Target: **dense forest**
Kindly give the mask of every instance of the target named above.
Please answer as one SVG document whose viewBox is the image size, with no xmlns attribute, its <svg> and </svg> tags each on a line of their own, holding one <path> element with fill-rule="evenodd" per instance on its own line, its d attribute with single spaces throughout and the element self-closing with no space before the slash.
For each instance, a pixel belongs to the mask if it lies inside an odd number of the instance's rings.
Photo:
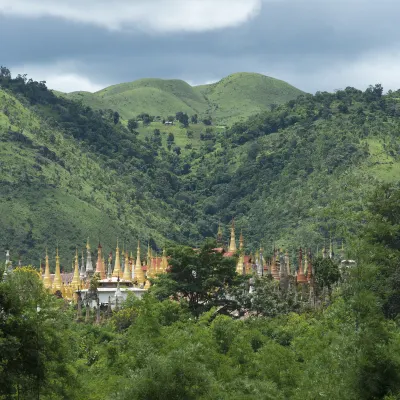
<svg viewBox="0 0 400 400">
<path fill-rule="evenodd" d="M 368 200 L 365 224 L 348 244 L 348 250 L 356 265 L 333 280 L 329 296 L 319 308 L 313 309 L 300 301 L 292 302 L 283 297 L 268 278 L 261 278 L 250 295 L 240 296 L 247 278 L 235 274 L 235 258 L 225 258 L 210 251 L 215 244 L 206 242 L 198 253 L 188 246 L 173 246 L 168 249 L 171 271 L 153 280 L 153 286 L 141 301 L 131 297 L 123 306 L 96 324 L 95 315 L 89 314 L 82 320 L 76 308 L 45 292 L 36 270 L 26 267 L 15 270 L 0 282 L 0 399 L 140 399 L 144 400 L 171 399 L 302 399 L 394 400 L 400 398 L 399 273 L 400 189 L 389 184 L 376 189 Z M 246 310 L 247 316 L 223 313 L 224 292 L 235 293 L 236 306 Z M 315 274 L 317 285 L 329 282 L 315 259 Z M 189 281 L 187 273 L 195 267 L 198 272 L 195 280 Z M 201 301 L 190 301 L 194 293 Z M 331 263 L 331 268 L 338 268 L 337 264 Z"/>
<path fill-rule="evenodd" d="M 123 121 L 116 110 L 96 110 L 48 91 L 44 82 L 37 82 L 20 75 L 13 79 L 8 68 L 2 67 L 0 75 L 0 163 L 1 179 L 0 194 L 3 200 L 0 206 L 2 228 L 0 235 L 2 246 L 10 248 L 15 259 L 20 256 L 28 263 L 38 263 L 46 245 L 50 248 L 60 247 L 62 264 L 68 270 L 75 246 L 83 246 L 88 236 L 93 242 L 102 241 L 107 251 L 114 247 L 117 236 L 130 249 L 140 240 L 158 251 L 168 243 L 197 245 L 206 237 L 215 237 L 218 223 L 226 227 L 234 216 L 237 228 L 243 231 L 247 251 L 253 251 L 261 245 L 270 253 L 274 245 L 289 249 L 292 256 L 299 245 L 311 247 L 315 253 L 331 238 L 338 247 L 360 229 L 365 220 L 366 199 L 381 182 L 395 182 L 399 168 L 399 92 L 384 93 L 380 85 L 372 86 L 365 91 L 349 88 L 332 93 L 305 94 L 282 105 L 271 105 L 269 110 L 222 130 L 216 130 L 203 138 L 200 146 L 182 151 L 176 146 L 168 146 L 157 128 L 150 136 L 143 137 Z"/>
</svg>

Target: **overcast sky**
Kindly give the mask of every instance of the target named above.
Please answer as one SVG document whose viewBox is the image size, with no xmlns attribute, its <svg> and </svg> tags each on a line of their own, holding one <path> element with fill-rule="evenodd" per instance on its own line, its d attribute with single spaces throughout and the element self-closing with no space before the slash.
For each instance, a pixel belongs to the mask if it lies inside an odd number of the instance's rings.
<svg viewBox="0 0 400 400">
<path fill-rule="evenodd" d="M 216 81 L 233 72 L 257 72 L 287 81 L 298 88 L 313 93 L 318 90 L 332 90 L 353 86 L 364 90 L 369 84 L 382 83 L 386 90 L 400 88 L 400 1 L 395 0 L 109 0 L 0 0 L 0 63 L 10 68 L 13 74 L 25 73 L 37 80 L 46 80 L 49 87 L 66 92 L 80 90 L 95 91 L 112 84 L 148 77 L 184 79 L 193 85 Z"/>
</svg>

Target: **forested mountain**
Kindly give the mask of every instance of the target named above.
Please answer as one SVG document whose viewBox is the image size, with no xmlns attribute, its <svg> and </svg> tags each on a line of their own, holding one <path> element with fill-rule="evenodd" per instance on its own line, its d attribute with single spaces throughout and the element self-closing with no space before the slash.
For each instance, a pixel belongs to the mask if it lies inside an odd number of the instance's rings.
<svg viewBox="0 0 400 400">
<path fill-rule="evenodd" d="M 114 246 L 117 235 L 131 249 L 138 239 L 151 242 L 153 248 L 160 250 L 167 240 L 196 245 L 206 236 L 215 236 L 219 220 L 227 227 L 234 216 L 238 230 L 243 229 L 247 249 L 253 251 L 261 245 L 269 250 L 275 245 L 292 249 L 300 245 L 310 246 L 315 250 L 331 237 L 339 244 L 349 233 L 358 230 L 362 221 L 366 197 L 378 182 L 397 180 L 400 169 L 398 137 L 400 130 L 399 92 L 390 92 L 385 96 L 379 84 L 363 92 L 350 88 L 330 94 L 305 95 L 233 125 L 230 129 L 215 131 L 203 139 L 198 147 L 182 152 L 174 146 L 164 147 L 160 139 L 160 132 L 155 132 L 144 138 L 127 129 L 113 110 L 95 110 L 66 98 L 55 96 L 43 83 L 30 81 L 22 76 L 12 79 L 7 69 L 3 69 L 0 80 L 1 194 L 1 244 L 21 252 L 24 258 L 37 263 L 46 245 L 53 248 L 59 242 L 62 254 L 72 256 L 75 246 L 81 246 L 89 235 L 94 245 L 100 238 L 107 251 Z M 62 259 L 63 265 L 70 266 L 70 260 Z"/>
<path fill-rule="evenodd" d="M 84 104 L 97 109 L 105 109 L 109 108 L 119 112 L 122 118 L 127 120 L 133 118 L 142 113 L 165 118 L 179 111 L 186 113 L 191 116 L 197 114 L 199 119 L 210 118 L 217 124 L 228 125 L 245 118 L 267 108 L 272 104 L 281 104 L 287 101 L 294 99 L 303 92 L 283 81 L 255 73 L 237 73 L 228 76 L 213 84 L 197 86 L 191 86 L 182 80 L 142 79 L 128 83 L 124 83 L 111 86 L 94 93 L 84 92 L 74 92 L 67 94 L 58 94 L 74 100 L 81 100 Z"/>
</svg>

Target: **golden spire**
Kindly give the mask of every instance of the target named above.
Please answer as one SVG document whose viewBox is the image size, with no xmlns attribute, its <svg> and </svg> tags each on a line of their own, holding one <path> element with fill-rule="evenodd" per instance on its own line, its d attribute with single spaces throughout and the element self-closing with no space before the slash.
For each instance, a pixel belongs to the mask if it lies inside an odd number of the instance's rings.
<svg viewBox="0 0 400 400">
<path fill-rule="evenodd" d="M 229 248 L 229 252 L 236 252 L 237 249 L 236 246 L 235 232 L 234 219 L 232 219 L 231 234 L 231 236 Z"/>
<path fill-rule="evenodd" d="M 135 266 L 136 268 L 136 264 L 137 265 L 141 266 L 140 251 L 140 241 L 138 241 L 137 254 Z"/>
<path fill-rule="evenodd" d="M 147 266 L 149 267 L 151 264 L 151 251 L 150 246 L 148 241 L 147 257 Z"/>
<path fill-rule="evenodd" d="M 307 276 L 308 270 L 308 256 L 307 251 L 305 251 L 304 258 L 304 266 L 303 271 L 306 276 Z"/>
<path fill-rule="evenodd" d="M 129 281 L 131 280 L 131 277 L 130 264 L 128 251 L 126 251 L 125 254 L 125 264 L 123 278 L 124 280 Z"/>
<path fill-rule="evenodd" d="M 57 246 L 56 255 L 56 266 L 54 280 L 53 285 L 53 289 L 55 293 L 58 290 L 62 291 L 63 287 L 62 282 L 60 268 L 60 259 L 58 251 L 58 247 Z"/>
<path fill-rule="evenodd" d="M 77 290 L 79 288 L 80 284 L 79 264 L 78 252 L 77 248 L 76 250 L 75 261 L 74 269 L 74 273 L 71 285 L 73 289 Z"/>
<path fill-rule="evenodd" d="M 307 279 L 305 275 L 304 276 L 303 263 L 303 251 L 301 247 L 299 250 L 299 263 L 297 275 L 297 282 L 300 284 L 306 283 L 307 281 Z"/>
<path fill-rule="evenodd" d="M 45 267 L 45 271 L 43 280 L 44 286 L 47 289 L 51 289 L 52 285 L 52 283 L 50 273 L 49 259 L 47 249 L 46 247 Z"/>
<path fill-rule="evenodd" d="M 87 239 L 86 249 L 89 250 L 90 250 L 89 236 Z"/>
<path fill-rule="evenodd" d="M 168 261 L 166 256 L 166 252 L 165 247 L 163 250 L 161 266 L 161 270 L 162 272 L 166 272 L 168 265 Z"/>
<path fill-rule="evenodd" d="M 61 288 L 60 290 L 63 298 L 65 299 L 66 297 L 66 288 L 64 282 L 61 283 Z"/>
<path fill-rule="evenodd" d="M 290 275 L 291 274 L 290 267 L 290 260 L 288 251 L 287 249 L 285 253 L 285 257 L 286 271 L 287 275 Z"/>
<path fill-rule="evenodd" d="M 243 235 L 241 230 L 241 232 L 239 242 L 239 249 L 242 250 L 244 246 L 244 240 Z"/>
<path fill-rule="evenodd" d="M 144 283 L 145 282 L 145 278 L 141 263 L 140 254 L 140 241 L 138 241 L 137 255 L 136 262 L 134 270 L 134 280 L 137 281 L 138 285 L 140 285 Z"/>
<path fill-rule="evenodd" d="M 105 279 L 106 276 L 105 271 L 105 267 L 102 254 L 102 247 L 100 243 L 99 242 L 98 249 L 98 259 L 96 265 L 96 269 L 95 273 L 97 273 L 99 274 L 101 279 Z"/>
<path fill-rule="evenodd" d="M 223 233 L 222 228 L 220 222 L 218 224 L 217 241 L 218 244 L 221 245 L 223 244 Z"/>
<path fill-rule="evenodd" d="M 119 248 L 118 243 L 118 238 L 117 240 L 117 245 L 116 250 L 115 261 L 114 270 L 112 276 L 115 277 L 119 277 L 120 274 L 121 276 L 120 258 Z"/>
</svg>

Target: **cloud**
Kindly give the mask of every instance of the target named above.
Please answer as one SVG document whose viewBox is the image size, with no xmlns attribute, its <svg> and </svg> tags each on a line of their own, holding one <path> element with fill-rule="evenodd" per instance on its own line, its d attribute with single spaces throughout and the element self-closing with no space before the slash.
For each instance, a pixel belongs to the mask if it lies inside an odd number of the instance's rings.
<svg viewBox="0 0 400 400">
<path fill-rule="evenodd" d="M 87 23 L 105 27 L 111 30 L 132 30 L 133 28 L 150 29 L 154 31 L 172 32 L 177 31 L 203 31 L 239 25 L 253 17 L 261 10 L 262 0 L 117 0 L 113 1 L 107 0 L 41 0 L 37 1 L 27 0 L 0 0 L 0 14 L 31 18 L 46 17 L 56 17 L 81 23 Z"/>
<path fill-rule="evenodd" d="M 258 72 L 284 80 L 305 91 L 330 90 L 351 86 L 362 89 L 371 84 L 382 83 L 387 90 L 400 88 L 400 76 L 395 69 L 399 62 L 400 26 L 398 22 L 400 2 L 393 0 L 248 0 L 204 0 L 200 2 L 188 0 L 126 0 L 107 1 L 101 0 L 23 0 L 0 0 L 0 39 L 1 63 L 11 68 L 13 74 L 26 73 L 38 80 L 47 80 L 49 87 L 65 91 L 82 90 L 93 91 L 108 85 L 147 77 L 178 78 L 199 84 L 218 80 L 231 73 L 241 71 Z M 139 10 L 133 17 L 127 11 L 126 4 Z M 1 14 L 7 2 L 8 13 Z M 71 17 L 63 11 L 68 6 Z M 140 25 L 141 29 L 131 29 Z"/>
<path fill-rule="evenodd" d="M 47 86 L 52 89 L 64 92 L 82 91 L 95 92 L 107 86 L 107 83 L 100 83 L 92 81 L 89 77 L 79 72 L 79 65 L 71 61 L 59 62 L 52 64 L 44 65 L 36 64 L 17 65 L 12 67 L 11 70 L 21 74 L 28 73 L 28 77 L 38 81 L 46 81 Z"/>
</svg>

